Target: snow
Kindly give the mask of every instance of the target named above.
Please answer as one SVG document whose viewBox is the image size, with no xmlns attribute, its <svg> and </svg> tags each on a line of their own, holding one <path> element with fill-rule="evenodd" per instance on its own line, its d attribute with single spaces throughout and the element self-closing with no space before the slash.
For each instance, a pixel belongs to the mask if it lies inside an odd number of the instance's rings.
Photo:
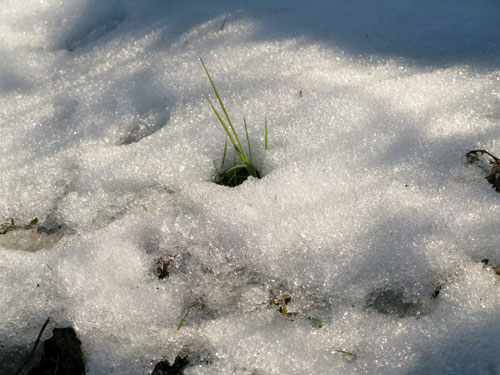
<svg viewBox="0 0 500 375">
<path fill-rule="evenodd" d="M 500 155 L 500 5 L 495 1 L 322 1 L 184 2 L 178 1 L 4 0 L 0 10 L 0 166 L 0 224 L 26 225 L 38 217 L 37 227 L 0 234 L 0 374 L 10 374 L 28 354 L 45 319 L 51 317 L 49 328 L 73 325 L 82 343 L 88 374 L 150 374 L 156 362 L 185 352 L 193 359 L 185 374 L 496 374 L 500 367 L 500 284 L 491 266 L 500 265 L 498 218 L 500 198 L 478 167 L 465 165 L 466 151 L 479 148 Z M 231 189 L 215 184 L 213 162 L 221 163 L 225 134 L 200 90 L 213 94 L 199 58 L 204 60 L 238 130 L 243 133 L 243 116 L 247 119 L 256 164 L 263 176 Z M 294 295 L 288 308 L 296 317 L 283 317 L 270 300 L 282 294 Z M 159 258 L 171 259 L 169 278 L 159 280 L 155 274 Z M 268 118 L 269 150 L 264 150 L 264 118 Z M 179 322 L 190 311 L 180 331 Z"/>
</svg>

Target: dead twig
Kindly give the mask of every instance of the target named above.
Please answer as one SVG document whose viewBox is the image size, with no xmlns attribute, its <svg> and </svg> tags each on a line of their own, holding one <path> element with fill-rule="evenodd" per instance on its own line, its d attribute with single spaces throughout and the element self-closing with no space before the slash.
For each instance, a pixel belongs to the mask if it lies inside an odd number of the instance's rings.
<svg viewBox="0 0 500 375">
<path fill-rule="evenodd" d="M 222 32 L 225 26 L 227 21 L 227 17 L 226 17 L 223 22 L 221 26 L 218 30 L 218 32 Z"/>
<path fill-rule="evenodd" d="M 466 153 L 467 160 L 469 164 L 479 163 L 480 159 L 479 156 L 487 155 L 491 159 L 486 161 L 492 166 L 489 171 L 486 167 L 479 165 L 486 170 L 490 173 L 486 176 L 487 181 L 495 188 L 497 192 L 500 192 L 500 159 L 485 150 L 473 150 Z"/>
<path fill-rule="evenodd" d="M 14 218 L 11 218 L 10 224 L 3 224 L 1 225 L 0 234 L 5 234 L 9 232 L 10 231 L 22 229 L 30 229 L 38 223 L 38 219 L 36 218 L 30 222 L 30 224 L 22 226 L 20 226 L 16 225 Z"/>
</svg>

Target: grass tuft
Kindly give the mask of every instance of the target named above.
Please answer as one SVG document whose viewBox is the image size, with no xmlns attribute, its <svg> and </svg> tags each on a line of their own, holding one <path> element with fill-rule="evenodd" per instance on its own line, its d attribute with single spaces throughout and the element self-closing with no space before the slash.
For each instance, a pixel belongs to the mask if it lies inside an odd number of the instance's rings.
<svg viewBox="0 0 500 375">
<path fill-rule="evenodd" d="M 225 106 L 221 98 L 206 66 L 201 58 L 200 59 L 216 97 L 225 118 L 225 121 L 205 91 L 202 91 L 227 135 L 224 149 L 224 153 L 220 169 L 217 166 L 215 162 L 214 163 L 217 175 L 216 183 L 226 186 L 234 187 L 240 185 L 250 176 L 257 178 L 261 178 L 261 174 L 255 166 L 253 160 L 253 155 L 245 117 L 244 119 L 245 134 L 247 139 L 248 151 L 248 157 L 244 148 L 229 116 Z M 232 144 L 235 152 L 235 161 L 233 166 L 226 169 L 224 167 L 228 142 L 228 138 Z M 265 149 L 268 150 L 268 140 L 267 119 L 265 119 Z M 240 158 L 240 163 L 236 164 L 236 157 Z"/>
</svg>

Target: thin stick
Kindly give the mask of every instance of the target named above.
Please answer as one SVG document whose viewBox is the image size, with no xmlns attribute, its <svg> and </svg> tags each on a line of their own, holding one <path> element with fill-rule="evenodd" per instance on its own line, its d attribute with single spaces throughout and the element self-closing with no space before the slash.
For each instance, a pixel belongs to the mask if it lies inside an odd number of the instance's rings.
<svg viewBox="0 0 500 375">
<path fill-rule="evenodd" d="M 476 153 L 486 154 L 493 158 L 497 163 L 498 161 L 499 163 L 500 159 L 496 157 L 487 151 L 485 150 L 471 150 L 473 151 L 469 151 L 466 155 L 466 157 L 468 157 L 472 154 L 478 154 Z"/>
<path fill-rule="evenodd" d="M 224 28 L 226 24 L 227 21 L 227 17 L 226 17 L 223 22 L 221 27 L 219 28 L 218 32 L 221 32 Z"/>
<path fill-rule="evenodd" d="M 49 316 L 44 323 L 39 333 L 34 346 L 31 352 L 22 366 L 18 369 L 14 375 L 18 375 L 31 360 L 39 343 L 40 339 L 50 320 Z"/>
</svg>

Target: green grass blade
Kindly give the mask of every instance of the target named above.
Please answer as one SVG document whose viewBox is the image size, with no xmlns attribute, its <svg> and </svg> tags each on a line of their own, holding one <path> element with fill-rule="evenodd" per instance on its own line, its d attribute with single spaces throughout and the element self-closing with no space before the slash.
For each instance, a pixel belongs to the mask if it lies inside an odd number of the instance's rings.
<svg viewBox="0 0 500 375">
<path fill-rule="evenodd" d="M 220 105 L 227 119 L 233 133 L 237 141 L 240 148 L 242 154 L 244 155 L 244 159 L 241 160 L 248 163 L 248 158 L 247 158 L 245 153 L 238 136 L 231 121 L 226 109 L 220 96 L 210 75 L 206 66 L 201 58 L 200 59 L 200 60 L 209 79 L 213 89 L 216 95 Z"/>
<path fill-rule="evenodd" d="M 255 167 L 253 164 L 245 164 L 245 167 L 248 173 L 252 176 L 258 178 L 260 178 L 260 176 Z"/>
<path fill-rule="evenodd" d="M 228 137 L 226 135 L 225 144 L 224 151 L 222 160 L 221 169 L 221 171 L 224 167 L 224 164 L 226 156 L 227 150 L 228 141 Z"/>
<path fill-rule="evenodd" d="M 354 354 L 352 353 L 347 351 L 341 350 L 335 350 L 336 352 L 351 356 Z"/>
<path fill-rule="evenodd" d="M 233 179 L 234 181 L 237 175 L 236 172 L 235 172 L 228 181 L 227 184 L 229 186 L 231 186 L 233 181 Z"/>
<path fill-rule="evenodd" d="M 246 120 L 244 117 L 244 123 L 246 135 L 248 146 L 249 153 L 250 157 L 250 164 L 253 165 L 253 162 L 252 151 L 249 137 L 248 132 Z"/>
<path fill-rule="evenodd" d="M 220 174 L 215 161 L 213 163 L 216 170 L 217 176 L 220 176 Z"/>
<path fill-rule="evenodd" d="M 268 150 L 268 133 L 267 118 L 265 118 L 265 150 Z"/>
<path fill-rule="evenodd" d="M 324 321 L 320 319 L 312 317 L 309 316 L 308 319 L 319 323 L 322 324 L 324 324 Z"/>
<path fill-rule="evenodd" d="M 228 174 L 241 168 L 246 168 L 246 165 L 248 164 L 241 164 L 237 165 L 229 169 L 224 173 L 227 174 Z"/>
<path fill-rule="evenodd" d="M 179 331 L 183 325 L 185 320 L 187 317 L 189 313 L 189 309 L 185 314 L 181 320 L 179 325 L 177 329 Z"/>
<path fill-rule="evenodd" d="M 203 91 L 202 91 L 205 96 L 206 97 L 214 112 L 218 118 L 221 124 L 225 130 L 231 141 L 236 151 L 240 157 L 243 162 L 248 162 L 246 155 L 242 154 L 242 153 L 236 144 L 236 143 L 225 123 L 221 117 L 210 99 L 207 94 Z"/>
</svg>

